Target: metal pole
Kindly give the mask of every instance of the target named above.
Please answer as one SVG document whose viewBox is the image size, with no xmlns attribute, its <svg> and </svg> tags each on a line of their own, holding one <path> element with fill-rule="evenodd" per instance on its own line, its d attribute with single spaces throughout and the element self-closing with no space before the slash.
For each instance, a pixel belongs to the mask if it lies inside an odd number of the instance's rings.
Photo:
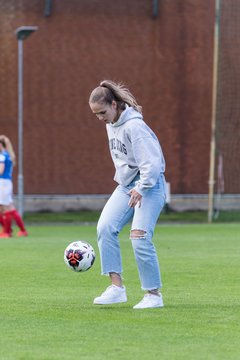
<svg viewBox="0 0 240 360">
<path fill-rule="evenodd" d="M 23 165 L 23 41 L 28 37 L 34 32 L 38 30 L 38 26 L 22 26 L 17 28 L 15 32 L 16 36 L 18 40 L 18 210 L 20 215 L 23 216 L 24 210 L 23 202 L 24 198 L 24 188 Z"/>
<path fill-rule="evenodd" d="M 214 202 L 214 196 L 215 174 L 215 166 L 216 144 L 216 127 L 217 105 L 217 90 L 218 74 L 219 40 L 220 6 L 220 0 L 216 0 L 215 5 L 215 16 L 214 39 L 214 43 L 213 66 L 213 77 L 212 100 L 212 107 L 211 130 L 210 156 L 209 179 L 208 207 L 208 222 L 211 223 L 213 218 Z"/>
<path fill-rule="evenodd" d="M 152 10 L 153 8 L 152 13 L 152 14 L 155 19 L 158 15 L 158 7 L 159 3 L 158 5 L 158 0 L 152 0 Z"/>
<path fill-rule="evenodd" d="M 18 43 L 18 210 L 20 215 L 23 216 L 24 209 L 23 208 L 23 194 L 24 196 L 23 188 L 23 184 L 24 180 L 23 175 L 23 40 L 19 38 Z"/>
<path fill-rule="evenodd" d="M 45 0 L 45 16 L 49 16 L 51 15 L 52 5 L 52 0 Z"/>
</svg>

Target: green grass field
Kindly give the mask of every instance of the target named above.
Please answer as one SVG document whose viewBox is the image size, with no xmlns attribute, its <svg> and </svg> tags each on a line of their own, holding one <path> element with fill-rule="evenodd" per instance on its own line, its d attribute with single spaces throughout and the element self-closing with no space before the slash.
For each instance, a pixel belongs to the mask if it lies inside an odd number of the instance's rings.
<svg viewBox="0 0 240 360">
<path fill-rule="evenodd" d="M 161 224 L 157 226 L 154 239 L 160 261 L 164 286 L 162 291 L 165 304 L 164 309 L 133 310 L 132 306 L 140 300 L 143 294 L 140 288 L 135 262 L 128 235 L 128 226 L 122 233 L 120 238 L 122 251 L 125 283 L 129 301 L 123 304 L 102 307 L 92 305 L 93 298 L 101 293 L 109 283 L 108 278 L 100 276 L 100 264 L 96 241 L 96 225 L 87 226 L 67 225 L 29 225 L 30 237 L 24 238 L 0 239 L 0 269 L 1 277 L 0 306 L 0 360 L 56 360 L 81 359 L 92 360 L 117 359 L 135 360 L 164 359 L 168 360 L 183 359 L 212 359 L 240 359 L 239 341 L 240 337 L 240 223 L 228 224 L 208 224 Z M 63 252 L 68 243 L 79 238 L 89 241 L 98 253 L 94 267 L 85 273 L 75 273 L 67 268 L 63 261 Z"/>
</svg>

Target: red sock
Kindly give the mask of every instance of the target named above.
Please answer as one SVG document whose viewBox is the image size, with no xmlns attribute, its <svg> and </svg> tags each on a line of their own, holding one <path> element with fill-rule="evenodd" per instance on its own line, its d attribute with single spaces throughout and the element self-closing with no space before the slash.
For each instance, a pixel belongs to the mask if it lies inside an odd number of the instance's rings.
<svg viewBox="0 0 240 360">
<path fill-rule="evenodd" d="M 11 234 L 12 230 L 11 229 L 11 217 L 12 219 L 11 212 L 9 211 L 3 213 L 3 228 L 5 233 L 10 234 Z"/>
<path fill-rule="evenodd" d="M 23 220 L 22 219 L 20 215 L 16 209 L 13 210 L 8 212 L 15 221 L 17 225 L 20 229 L 22 231 L 26 231 Z"/>
</svg>

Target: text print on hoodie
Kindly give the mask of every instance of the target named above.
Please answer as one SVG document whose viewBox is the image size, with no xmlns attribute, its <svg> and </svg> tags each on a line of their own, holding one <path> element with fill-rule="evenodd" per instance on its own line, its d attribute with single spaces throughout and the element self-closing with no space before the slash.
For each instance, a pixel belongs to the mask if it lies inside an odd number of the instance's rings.
<svg viewBox="0 0 240 360">
<path fill-rule="evenodd" d="M 140 178 L 136 183 L 135 190 L 143 196 L 145 191 L 155 186 L 160 174 L 165 172 L 165 162 L 161 147 L 157 138 L 153 131 L 148 127 L 140 113 L 126 104 L 126 108 L 121 114 L 117 122 L 108 124 L 106 125 L 109 142 L 110 151 L 114 164 L 116 170 L 114 179 L 119 185 L 128 186 L 140 171 Z"/>
</svg>

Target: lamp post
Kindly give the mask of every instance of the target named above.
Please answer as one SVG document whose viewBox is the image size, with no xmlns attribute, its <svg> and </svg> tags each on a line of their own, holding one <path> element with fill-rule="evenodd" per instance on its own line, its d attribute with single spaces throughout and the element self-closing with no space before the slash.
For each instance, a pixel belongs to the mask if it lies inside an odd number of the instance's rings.
<svg viewBox="0 0 240 360">
<path fill-rule="evenodd" d="M 36 26 L 22 26 L 17 28 L 15 32 L 18 42 L 18 210 L 21 216 L 23 216 L 23 198 L 24 194 L 23 187 L 24 182 L 23 171 L 23 41 L 39 28 Z"/>
</svg>

